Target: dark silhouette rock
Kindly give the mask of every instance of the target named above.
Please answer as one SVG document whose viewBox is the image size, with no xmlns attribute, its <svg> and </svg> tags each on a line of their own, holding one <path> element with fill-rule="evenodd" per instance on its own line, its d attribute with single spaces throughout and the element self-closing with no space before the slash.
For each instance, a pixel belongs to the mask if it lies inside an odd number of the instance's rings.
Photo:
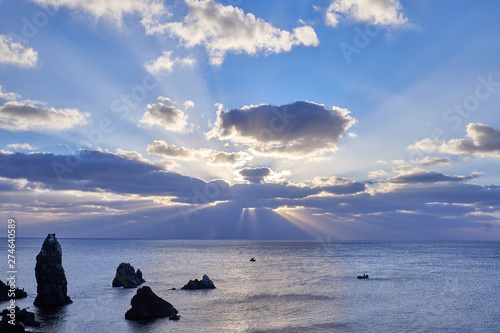
<svg viewBox="0 0 500 333">
<path fill-rule="evenodd" d="M 112 286 L 115 287 L 119 287 L 132 288 L 136 287 L 145 282 L 145 281 L 142 277 L 142 273 L 139 268 L 136 273 L 133 266 L 128 263 L 122 263 L 117 267 L 115 278 L 113 279 Z"/>
<path fill-rule="evenodd" d="M 0 323 L 0 332 L 25 332 L 25 326 L 40 326 L 40 322 L 36 321 L 34 313 L 30 312 L 25 309 L 21 310 L 16 305 L 14 309 L 6 309 L 1 313 L 2 319 Z M 13 318 L 15 318 L 15 326 L 8 322 L 12 321 Z"/>
<path fill-rule="evenodd" d="M 9 295 L 10 287 L 0 280 L 0 302 L 14 298 L 15 299 L 23 298 L 27 297 L 27 293 L 23 289 L 15 288 L 14 293 L 14 297 L 9 297 Z"/>
<path fill-rule="evenodd" d="M 156 318 L 169 317 L 177 315 L 178 311 L 168 302 L 156 295 L 147 285 L 138 289 L 136 295 L 132 298 L 131 303 L 132 308 L 127 311 L 124 318 L 131 320 L 147 320 Z"/>
<path fill-rule="evenodd" d="M 71 299 L 67 295 L 67 282 L 62 264 L 62 249 L 60 244 L 54 234 L 48 234 L 42 246 L 40 253 L 37 255 L 36 260 L 35 274 L 37 282 L 37 296 L 34 302 L 35 305 L 39 307 L 48 307 L 61 306 L 72 303 Z"/>
<path fill-rule="evenodd" d="M 180 318 L 181 316 L 176 314 L 171 316 L 170 315 L 169 320 L 180 320 Z"/>
<path fill-rule="evenodd" d="M 214 284 L 207 275 L 204 275 L 201 281 L 197 279 L 193 280 L 191 280 L 184 286 L 180 289 L 187 290 L 208 289 L 214 289 L 216 288 Z"/>
</svg>

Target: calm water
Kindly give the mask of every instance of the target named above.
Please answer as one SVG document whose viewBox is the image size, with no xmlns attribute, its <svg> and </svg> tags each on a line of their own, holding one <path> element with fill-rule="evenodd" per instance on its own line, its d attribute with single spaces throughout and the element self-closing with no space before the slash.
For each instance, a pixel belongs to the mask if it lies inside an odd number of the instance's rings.
<svg viewBox="0 0 500 333">
<path fill-rule="evenodd" d="M 17 241 L 18 285 L 28 291 L 28 299 L 16 300 L 20 308 L 29 307 L 44 324 L 36 332 L 302 332 L 500 332 L 500 242 L 373 242 L 221 241 L 129 240 L 81 240 L 59 239 L 63 249 L 63 262 L 68 282 L 68 293 L 74 302 L 57 312 L 41 312 L 32 304 L 37 292 L 34 274 L 35 258 L 44 240 L 25 239 Z M 174 305 L 182 317 L 178 322 L 161 319 L 145 323 L 130 322 L 123 318 L 137 289 L 111 288 L 111 281 L 120 262 L 128 262 L 142 271 L 147 284 L 158 295 Z M 171 291 L 172 287 L 181 288 L 189 279 L 200 278 L 206 273 L 216 284 L 217 289 L 208 291 Z M 356 275 L 364 273 L 370 274 L 370 280 L 357 280 Z M 2 260 L 0 268 L 6 272 L 6 260 Z M 2 252 L 8 253 L 3 243 Z M 248 261 L 255 256 L 256 262 Z"/>
</svg>

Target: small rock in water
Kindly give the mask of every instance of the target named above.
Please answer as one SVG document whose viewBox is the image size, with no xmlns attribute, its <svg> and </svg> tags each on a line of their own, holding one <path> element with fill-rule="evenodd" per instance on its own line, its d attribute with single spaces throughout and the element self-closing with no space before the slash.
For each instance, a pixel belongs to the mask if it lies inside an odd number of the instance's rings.
<svg viewBox="0 0 500 333">
<path fill-rule="evenodd" d="M 36 321 L 34 313 L 30 312 L 25 309 L 20 310 L 16 305 L 14 309 L 15 321 L 15 325 L 10 324 L 9 322 L 12 318 L 9 316 L 10 312 L 8 309 L 3 310 L 1 314 L 2 318 L 0 322 L 0 332 L 25 332 L 25 326 L 40 326 L 40 322 Z"/>
<path fill-rule="evenodd" d="M 136 287 L 145 282 L 142 276 L 142 273 L 139 268 L 136 272 L 133 266 L 128 263 L 121 263 L 117 268 L 115 277 L 112 282 L 112 287 L 119 287 L 132 288 Z"/>
<path fill-rule="evenodd" d="M 147 320 L 156 318 L 169 317 L 177 315 L 178 311 L 168 302 L 156 295 L 147 285 L 138 289 L 136 295 L 132 298 L 131 303 L 132 308 L 127 311 L 124 318 L 131 320 Z"/>
<path fill-rule="evenodd" d="M 14 295 L 14 297 L 10 297 L 8 296 L 10 288 L 4 282 L 0 280 L 0 301 L 4 301 L 12 298 L 16 299 L 23 298 L 27 297 L 27 293 L 23 289 L 15 288 Z"/>
<path fill-rule="evenodd" d="M 184 286 L 180 289 L 187 290 L 208 289 L 214 289 L 216 288 L 214 284 L 207 275 L 204 275 L 201 281 L 197 279 L 193 280 L 191 280 Z"/>
</svg>

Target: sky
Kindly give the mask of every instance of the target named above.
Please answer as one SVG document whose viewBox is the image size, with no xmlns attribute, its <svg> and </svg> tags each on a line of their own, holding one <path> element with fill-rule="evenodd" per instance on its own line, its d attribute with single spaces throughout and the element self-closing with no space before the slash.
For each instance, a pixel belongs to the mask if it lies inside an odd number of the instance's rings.
<svg viewBox="0 0 500 333">
<path fill-rule="evenodd" d="M 500 240 L 500 116 L 500 38 L 499 3 L 495 1 L 369 0 L 163 0 L 0 0 L 0 205 L 3 219 L 16 218 L 19 237 L 41 237 L 54 232 L 60 237 L 101 238 L 276 239 L 359 240 Z"/>
</svg>

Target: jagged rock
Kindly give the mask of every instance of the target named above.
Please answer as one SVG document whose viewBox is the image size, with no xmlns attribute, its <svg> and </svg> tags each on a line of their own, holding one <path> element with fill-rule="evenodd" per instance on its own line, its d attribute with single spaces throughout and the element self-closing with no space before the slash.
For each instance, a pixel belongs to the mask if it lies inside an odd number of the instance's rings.
<svg viewBox="0 0 500 333">
<path fill-rule="evenodd" d="M 13 298 L 16 299 L 23 298 L 27 297 L 27 293 L 23 289 L 15 288 L 14 293 L 14 297 L 10 297 L 8 296 L 10 288 L 10 287 L 0 280 L 0 302 L 3 301 Z"/>
<path fill-rule="evenodd" d="M 39 307 L 46 307 L 61 306 L 72 303 L 71 299 L 67 295 L 67 282 L 62 264 L 62 249 L 60 244 L 54 234 L 48 234 L 42 246 L 40 253 L 37 255 L 36 260 L 35 274 L 37 282 L 37 296 L 34 302 L 35 305 Z"/>
<path fill-rule="evenodd" d="M 214 289 L 216 288 L 214 284 L 207 275 L 204 275 L 201 281 L 197 279 L 193 280 L 191 280 L 184 286 L 180 289 L 186 290 L 207 289 Z"/>
<path fill-rule="evenodd" d="M 131 303 L 132 308 L 127 311 L 124 318 L 131 320 L 146 320 L 163 317 L 169 317 L 177 315 L 178 311 L 168 302 L 156 295 L 147 285 L 138 289 L 136 295 L 132 298 Z"/>
<path fill-rule="evenodd" d="M 0 323 L 0 332 L 25 332 L 25 326 L 40 326 L 40 322 L 36 321 L 34 313 L 30 312 L 25 309 L 21 310 L 16 305 L 13 313 L 8 309 L 3 310 L 1 314 L 2 315 L 2 319 Z M 15 325 L 10 324 L 9 322 L 12 318 L 15 314 Z"/>
<path fill-rule="evenodd" d="M 122 263 L 117 267 L 115 278 L 113 279 L 112 286 L 115 287 L 119 287 L 132 288 L 136 287 L 145 282 L 145 281 L 142 277 L 142 273 L 139 268 L 136 273 L 133 266 L 128 263 Z"/>
</svg>

